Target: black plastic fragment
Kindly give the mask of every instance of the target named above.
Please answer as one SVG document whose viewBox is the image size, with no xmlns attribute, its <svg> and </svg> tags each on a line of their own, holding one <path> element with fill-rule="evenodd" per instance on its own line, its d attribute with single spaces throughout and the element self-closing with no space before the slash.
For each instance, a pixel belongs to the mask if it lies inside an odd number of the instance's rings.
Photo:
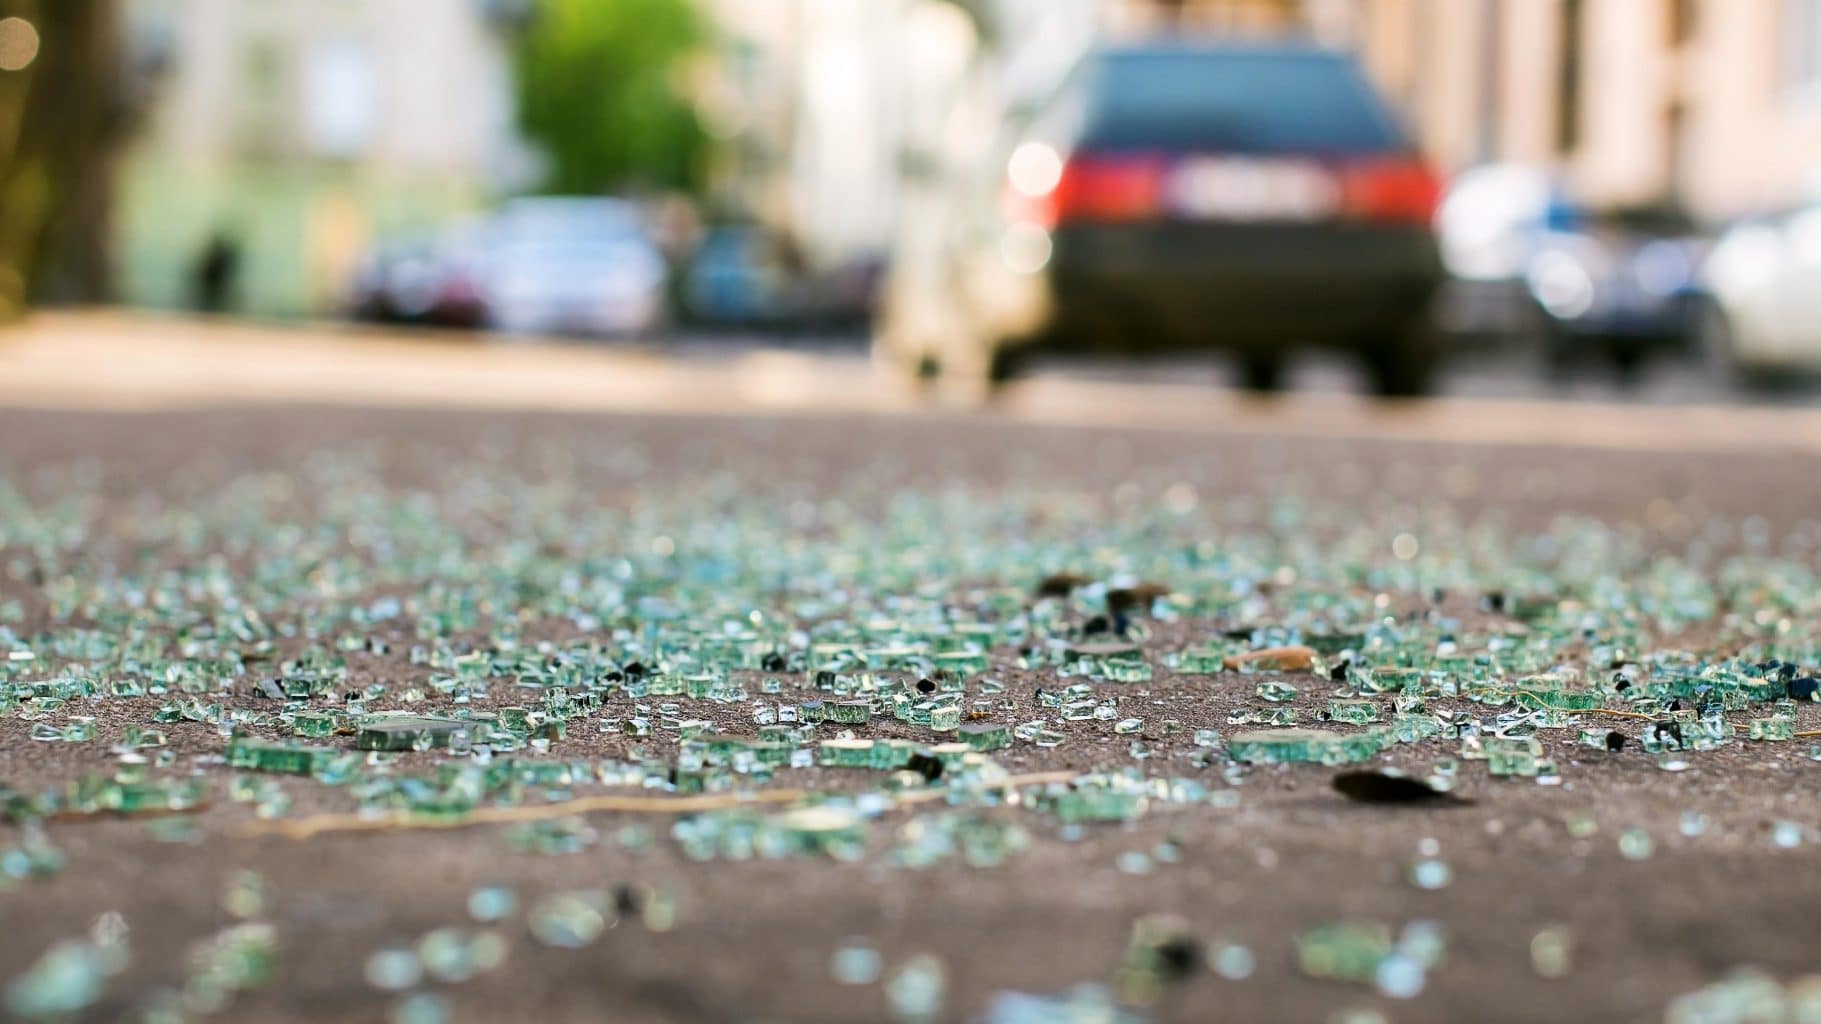
<svg viewBox="0 0 1821 1024">
<path fill-rule="evenodd" d="M 1072 573 L 1057 573 L 1046 577 L 1038 583 L 1036 590 L 1037 597 L 1066 597 L 1076 589 L 1090 582 L 1088 577 Z"/>
<path fill-rule="evenodd" d="M 1196 972 L 1203 962 L 1201 944 L 1192 936 L 1185 934 L 1176 934 L 1166 938 L 1156 945 L 1154 949 L 1159 974 L 1167 980 L 1178 980 L 1188 977 Z"/>
<path fill-rule="evenodd" d="M 911 755 L 906 763 L 906 768 L 923 776 L 926 781 L 935 781 L 943 774 L 944 765 L 941 759 L 931 755 L 919 752 Z"/>
</svg>

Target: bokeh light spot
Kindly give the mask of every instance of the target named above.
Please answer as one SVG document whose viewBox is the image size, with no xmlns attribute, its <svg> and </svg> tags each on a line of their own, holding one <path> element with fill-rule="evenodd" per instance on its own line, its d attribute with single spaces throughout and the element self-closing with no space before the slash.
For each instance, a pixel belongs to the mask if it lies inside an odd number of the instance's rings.
<svg viewBox="0 0 1821 1024">
<path fill-rule="evenodd" d="M 40 47 L 40 37 L 34 25 L 25 19 L 15 16 L 0 19 L 0 71 L 17 71 L 28 67 L 37 57 Z"/>
</svg>

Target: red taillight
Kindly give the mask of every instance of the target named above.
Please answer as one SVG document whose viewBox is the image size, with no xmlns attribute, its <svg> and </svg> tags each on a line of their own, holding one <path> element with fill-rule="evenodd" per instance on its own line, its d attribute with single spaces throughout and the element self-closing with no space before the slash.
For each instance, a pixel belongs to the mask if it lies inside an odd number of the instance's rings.
<svg viewBox="0 0 1821 1024">
<path fill-rule="evenodd" d="M 1162 213 L 1164 197 L 1165 160 L 1151 155 L 1080 156 L 1067 162 L 1055 195 L 1056 222 L 1081 221 L 1126 221 L 1152 218 Z"/>
<path fill-rule="evenodd" d="M 1172 216 L 1226 220 L 1319 220 L 1337 217 L 1346 221 L 1389 224 L 1426 224 L 1432 220 L 1441 194 L 1441 183 L 1419 158 L 1396 157 L 1337 162 L 1238 156 L 1170 156 L 1154 153 L 1092 153 L 1051 164 L 1050 175 L 1011 173 L 1005 193 L 1008 219 L 1050 229 L 1067 222 L 1114 222 L 1148 220 Z"/>
<path fill-rule="evenodd" d="M 1429 223 L 1433 218 L 1441 195 L 1441 182 L 1420 159 L 1401 158 L 1369 161 L 1345 166 L 1340 175 L 1343 213 L 1348 219 L 1384 223 Z"/>
<path fill-rule="evenodd" d="M 1005 194 L 1009 220 L 1036 224 L 1047 229 L 1066 222 L 1139 220 L 1155 217 L 1162 211 L 1166 160 L 1153 155 L 1089 155 L 1067 159 L 1051 186 L 1045 190 L 1021 189 L 1016 181 L 1009 182 Z"/>
</svg>

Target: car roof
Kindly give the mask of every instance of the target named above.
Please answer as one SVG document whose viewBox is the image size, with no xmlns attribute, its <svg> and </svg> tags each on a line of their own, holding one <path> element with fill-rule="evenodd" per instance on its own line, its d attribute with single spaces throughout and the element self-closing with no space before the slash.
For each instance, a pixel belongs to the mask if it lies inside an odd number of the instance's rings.
<svg viewBox="0 0 1821 1024">
<path fill-rule="evenodd" d="M 1263 57 L 1317 59 L 1349 61 L 1354 59 L 1348 52 L 1301 37 L 1276 38 L 1264 40 L 1234 40 L 1211 37 L 1157 37 L 1156 38 L 1103 45 L 1093 51 L 1097 56 L 1114 59 L 1193 56 L 1258 58 Z"/>
<path fill-rule="evenodd" d="M 1408 135 L 1353 55 L 1297 36 L 1259 40 L 1230 41 L 1191 38 L 1121 42 L 1090 52 L 1079 81 L 1086 84 L 1089 98 L 1078 142 L 1089 149 L 1208 148 L 1251 153 L 1391 154 L 1409 149 Z"/>
</svg>

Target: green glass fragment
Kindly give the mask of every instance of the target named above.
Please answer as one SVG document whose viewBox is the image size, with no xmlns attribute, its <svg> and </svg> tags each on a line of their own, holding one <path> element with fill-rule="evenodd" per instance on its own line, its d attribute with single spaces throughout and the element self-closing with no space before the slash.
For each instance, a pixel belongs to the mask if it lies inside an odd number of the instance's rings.
<svg viewBox="0 0 1821 1024">
<path fill-rule="evenodd" d="M 236 737 L 229 742 L 226 754 L 227 762 L 231 767 L 263 772 L 290 774 L 311 774 L 318 765 L 337 755 L 334 749 L 279 742 L 267 742 L 245 737 Z"/>
</svg>

